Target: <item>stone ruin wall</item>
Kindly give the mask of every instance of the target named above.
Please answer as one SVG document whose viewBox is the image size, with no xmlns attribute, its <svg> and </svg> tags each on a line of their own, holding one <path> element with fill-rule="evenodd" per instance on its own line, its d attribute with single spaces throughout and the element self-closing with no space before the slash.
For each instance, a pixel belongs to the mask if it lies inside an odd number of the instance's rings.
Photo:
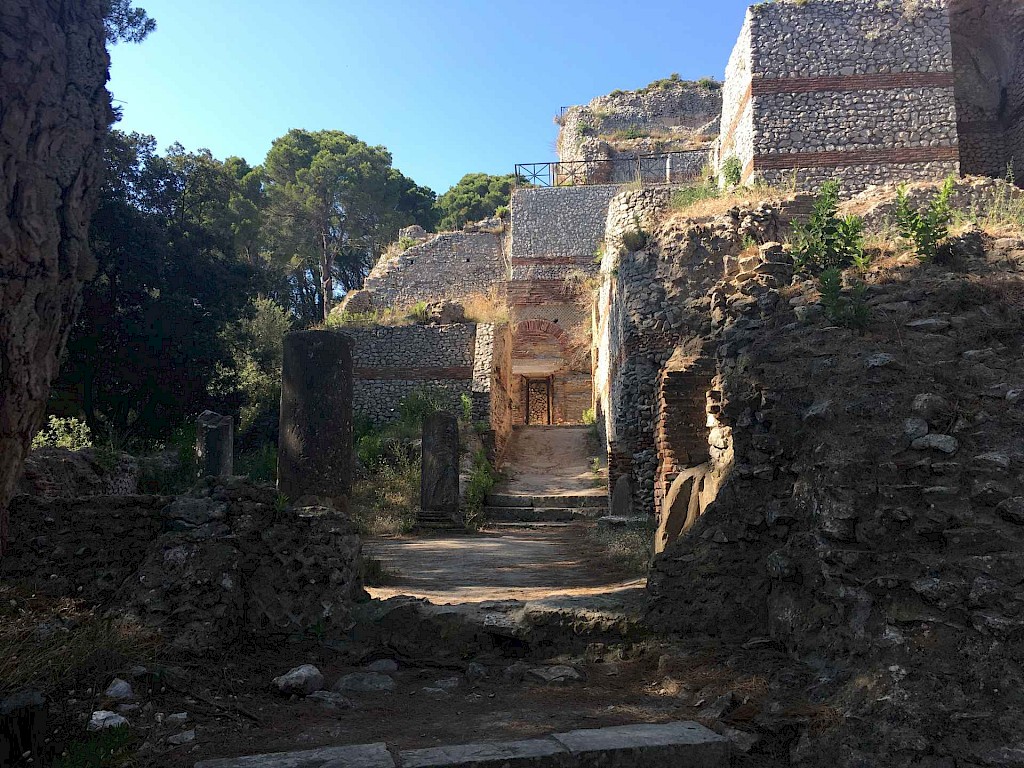
<svg viewBox="0 0 1024 768">
<path fill-rule="evenodd" d="M 709 161 L 710 156 L 694 155 L 675 151 L 704 147 L 718 131 L 718 120 L 721 110 L 721 89 L 714 86 L 708 87 L 685 81 L 659 81 L 665 85 L 653 85 L 633 91 L 620 91 L 595 98 L 587 105 L 569 107 L 557 120 L 560 126 L 557 149 L 561 161 L 613 161 L 609 163 L 597 163 L 587 169 L 588 176 L 598 173 L 601 180 L 608 183 L 627 183 L 635 180 L 637 171 L 636 156 L 644 154 L 672 153 L 670 163 L 663 170 L 645 167 L 645 173 L 657 173 L 670 182 L 692 177 Z M 636 137 L 627 138 L 615 132 L 635 131 Z"/>
<path fill-rule="evenodd" d="M 353 411 L 379 424 L 397 419 L 399 401 L 414 391 L 425 389 L 435 390 L 445 395 L 447 407 L 454 413 L 461 412 L 460 395 L 471 393 L 473 389 L 477 325 L 471 323 L 446 325 L 346 327 L 344 332 L 354 340 L 353 359 Z"/>
<path fill-rule="evenodd" d="M 1003 178 L 1009 164 L 1013 163 L 1018 184 L 1024 177 L 1024 6 L 1013 0 L 953 0 L 950 4 L 950 19 L 954 68 L 956 73 L 956 102 L 959 124 L 962 172 Z"/>
<path fill-rule="evenodd" d="M 673 194 L 670 187 L 623 192 L 611 202 L 607 223 L 606 247 L 601 269 L 605 275 L 594 312 L 594 387 L 598 424 L 608 448 L 610 491 L 620 476 L 629 476 L 635 512 L 655 515 L 677 475 L 700 465 L 708 496 L 712 494 L 732 449 L 726 432 L 709 429 L 720 407 L 716 377 L 720 372 L 704 341 L 710 335 L 713 312 L 708 290 L 721 280 L 740 271 L 742 243 L 746 237 L 760 243 L 779 238 L 791 217 L 808 212 L 810 196 L 799 196 L 742 213 L 737 209 L 695 228 L 686 223 L 677 226 L 663 217 Z M 630 254 L 621 247 L 621 233 L 634 228 L 637 220 L 652 239 L 649 249 Z M 746 297 L 720 296 L 723 307 Z M 756 254 L 745 258 L 751 264 L 759 258 Z"/>
<path fill-rule="evenodd" d="M 422 301 L 444 300 L 459 301 L 474 295 L 500 291 L 508 273 L 508 261 L 505 251 L 503 234 L 486 232 L 453 232 L 435 235 L 389 258 L 386 254 L 371 271 L 364 283 L 364 289 L 372 293 L 374 309 L 405 308 Z"/>
<path fill-rule="evenodd" d="M 726 86 L 720 162 L 733 154 L 744 162 L 743 180 L 759 179 L 774 185 L 787 186 L 795 180 L 801 188 L 814 188 L 827 178 L 841 177 L 848 193 L 859 191 L 868 185 L 894 180 L 931 179 L 960 172 L 952 52 L 945 0 L 907 0 L 881 4 L 872 0 L 809 0 L 804 4 L 782 2 L 751 7 L 730 65 Z"/>
<path fill-rule="evenodd" d="M 738 159 L 743 169 L 751 168 L 754 155 L 754 139 L 753 106 L 750 96 L 752 74 L 751 37 L 752 15 L 748 12 L 738 38 L 727 65 L 725 81 L 723 87 L 723 102 L 720 137 L 715 146 L 715 164 L 719 169 L 727 159 L 734 157 Z"/>
<path fill-rule="evenodd" d="M 461 395 L 469 395 L 473 405 L 473 420 L 488 422 L 494 431 L 497 450 L 502 450 L 511 430 L 510 378 L 511 374 L 511 352 L 510 333 L 507 325 L 460 323 L 441 325 L 346 327 L 344 331 L 353 341 L 353 411 L 379 425 L 397 419 L 400 400 L 415 391 L 428 390 L 442 394 L 446 409 L 455 414 L 462 414 Z"/>
</svg>

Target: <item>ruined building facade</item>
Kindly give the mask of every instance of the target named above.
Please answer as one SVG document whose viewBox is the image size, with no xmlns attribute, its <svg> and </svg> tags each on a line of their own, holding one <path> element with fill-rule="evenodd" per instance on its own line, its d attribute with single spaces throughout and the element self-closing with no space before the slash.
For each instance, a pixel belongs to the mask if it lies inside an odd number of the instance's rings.
<svg viewBox="0 0 1024 768">
<path fill-rule="evenodd" d="M 1009 167 L 1024 171 L 1024 6 L 1014 0 L 807 0 L 757 4 L 749 10 L 727 68 L 717 160 L 719 169 L 732 159 L 739 160 L 742 180 L 812 188 L 832 177 L 842 178 L 849 192 L 892 180 L 932 179 L 951 174 L 1005 176 Z"/>
</svg>

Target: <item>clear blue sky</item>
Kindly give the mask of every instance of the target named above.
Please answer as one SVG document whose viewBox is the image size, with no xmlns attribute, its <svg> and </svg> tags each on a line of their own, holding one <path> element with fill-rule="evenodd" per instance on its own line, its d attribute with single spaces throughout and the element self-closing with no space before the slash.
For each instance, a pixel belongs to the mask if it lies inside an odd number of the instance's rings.
<svg viewBox="0 0 1024 768">
<path fill-rule="evenodd" d="M 419 183 L 442 192 L 468 172 L 511 173 L 515 163 L 554 160 L 555 116 L 560 106 L 582 103 L 618 88 L 631 90 L 676 71 L 684 78 L 721 77 L 749 0 L 363 0 L 137 0 L 159 24 L 156 32 L 140 45 L 119 44 L 113 48 L 110 89 L 125 113 L 119 129 L 154 134 L 162 148 L 178 140 L 188 149 L 209 148 L 217 158 L 238 154 L 254 164 L 261 163 L 273 139 L 293 128 L 344 130 L 371 144 L 383 144 L 392 152 L 395 166 Z"/>
</svg>

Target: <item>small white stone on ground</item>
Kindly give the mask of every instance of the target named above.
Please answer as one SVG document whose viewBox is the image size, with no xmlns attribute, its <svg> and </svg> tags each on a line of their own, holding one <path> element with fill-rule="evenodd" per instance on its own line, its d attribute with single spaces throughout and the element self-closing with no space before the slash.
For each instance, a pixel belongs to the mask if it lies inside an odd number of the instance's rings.
<svg viewBox="0 0 1024 768">
<path fill-rule="evenodd" d="M 99 710 L 92 713 L 88 726 L 88 731 L 96 731 L 125 726 L 129 726 L 129 721 L 123 716 L 111 711 L 103 710 Z"/>
<path fill-rule="evenodd" d="M 323 688 L 325 683 L 324 678 L 317 667 L 307 664 L 292 669 L 283 675 L 274 678 L 273 684 L 280 693 L 287 695 L 298 695 L 305 696 Z"/>
<path fill-rule="evenodd" d="M 178 713 L 174 713 L 166 716 L 165 721 L 170 724 L 182 724 L 188 720 L 188 712 L 180 712 Z"/>
<path fill-rule="evenodd" d="M 195 740 L 196 736 L 196 732 L 194 728 L 181 733 L 168 737 L 167 742 L 173 745 L 179 745 L 189 743 Z"/>
<path fill-rule="evenodd" d="M 130 700 L 135 698 L 134 692 L 130 683 L 120 678 L 115 678 L 106 689 L 105 696 L 109 698 L 124 701 Z"/>
</svg>

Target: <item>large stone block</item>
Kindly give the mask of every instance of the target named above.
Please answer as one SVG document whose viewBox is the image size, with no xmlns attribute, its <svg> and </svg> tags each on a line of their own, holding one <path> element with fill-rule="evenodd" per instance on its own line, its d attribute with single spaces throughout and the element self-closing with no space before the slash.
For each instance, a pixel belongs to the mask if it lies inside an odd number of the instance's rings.
<svg viewBox="0 0 1024 768">
<path fill-rule="evenodd" d="M 207 410 L 200 414 L 197 420 L 196 445 L 196 454 L 198 466 L 198 473 L 200 477 L 212 476 L 217 477 L 233 475 L 233 420 L 231 416 L 226 416 Z"/>
<path fill-rule="evenodd" d="M 328 330 L 312 330 L 289 333 L 284 340 L 278 467 L 278 489 L 291 500 L 310 495 L 329 498 L 347 497 L 351 490 L 353 441 L 352 430 L 352 340 L 344 334 Z"/>
<path fill-rule="evenodd" d="M 431 414 L 424 418 L 422 437 L 421 516 L 424 521 L 457 522 L 460 496 L 459 477 L 459 434 L 457 418 L 453 415 L 444 411 Z"/>
</svg>

